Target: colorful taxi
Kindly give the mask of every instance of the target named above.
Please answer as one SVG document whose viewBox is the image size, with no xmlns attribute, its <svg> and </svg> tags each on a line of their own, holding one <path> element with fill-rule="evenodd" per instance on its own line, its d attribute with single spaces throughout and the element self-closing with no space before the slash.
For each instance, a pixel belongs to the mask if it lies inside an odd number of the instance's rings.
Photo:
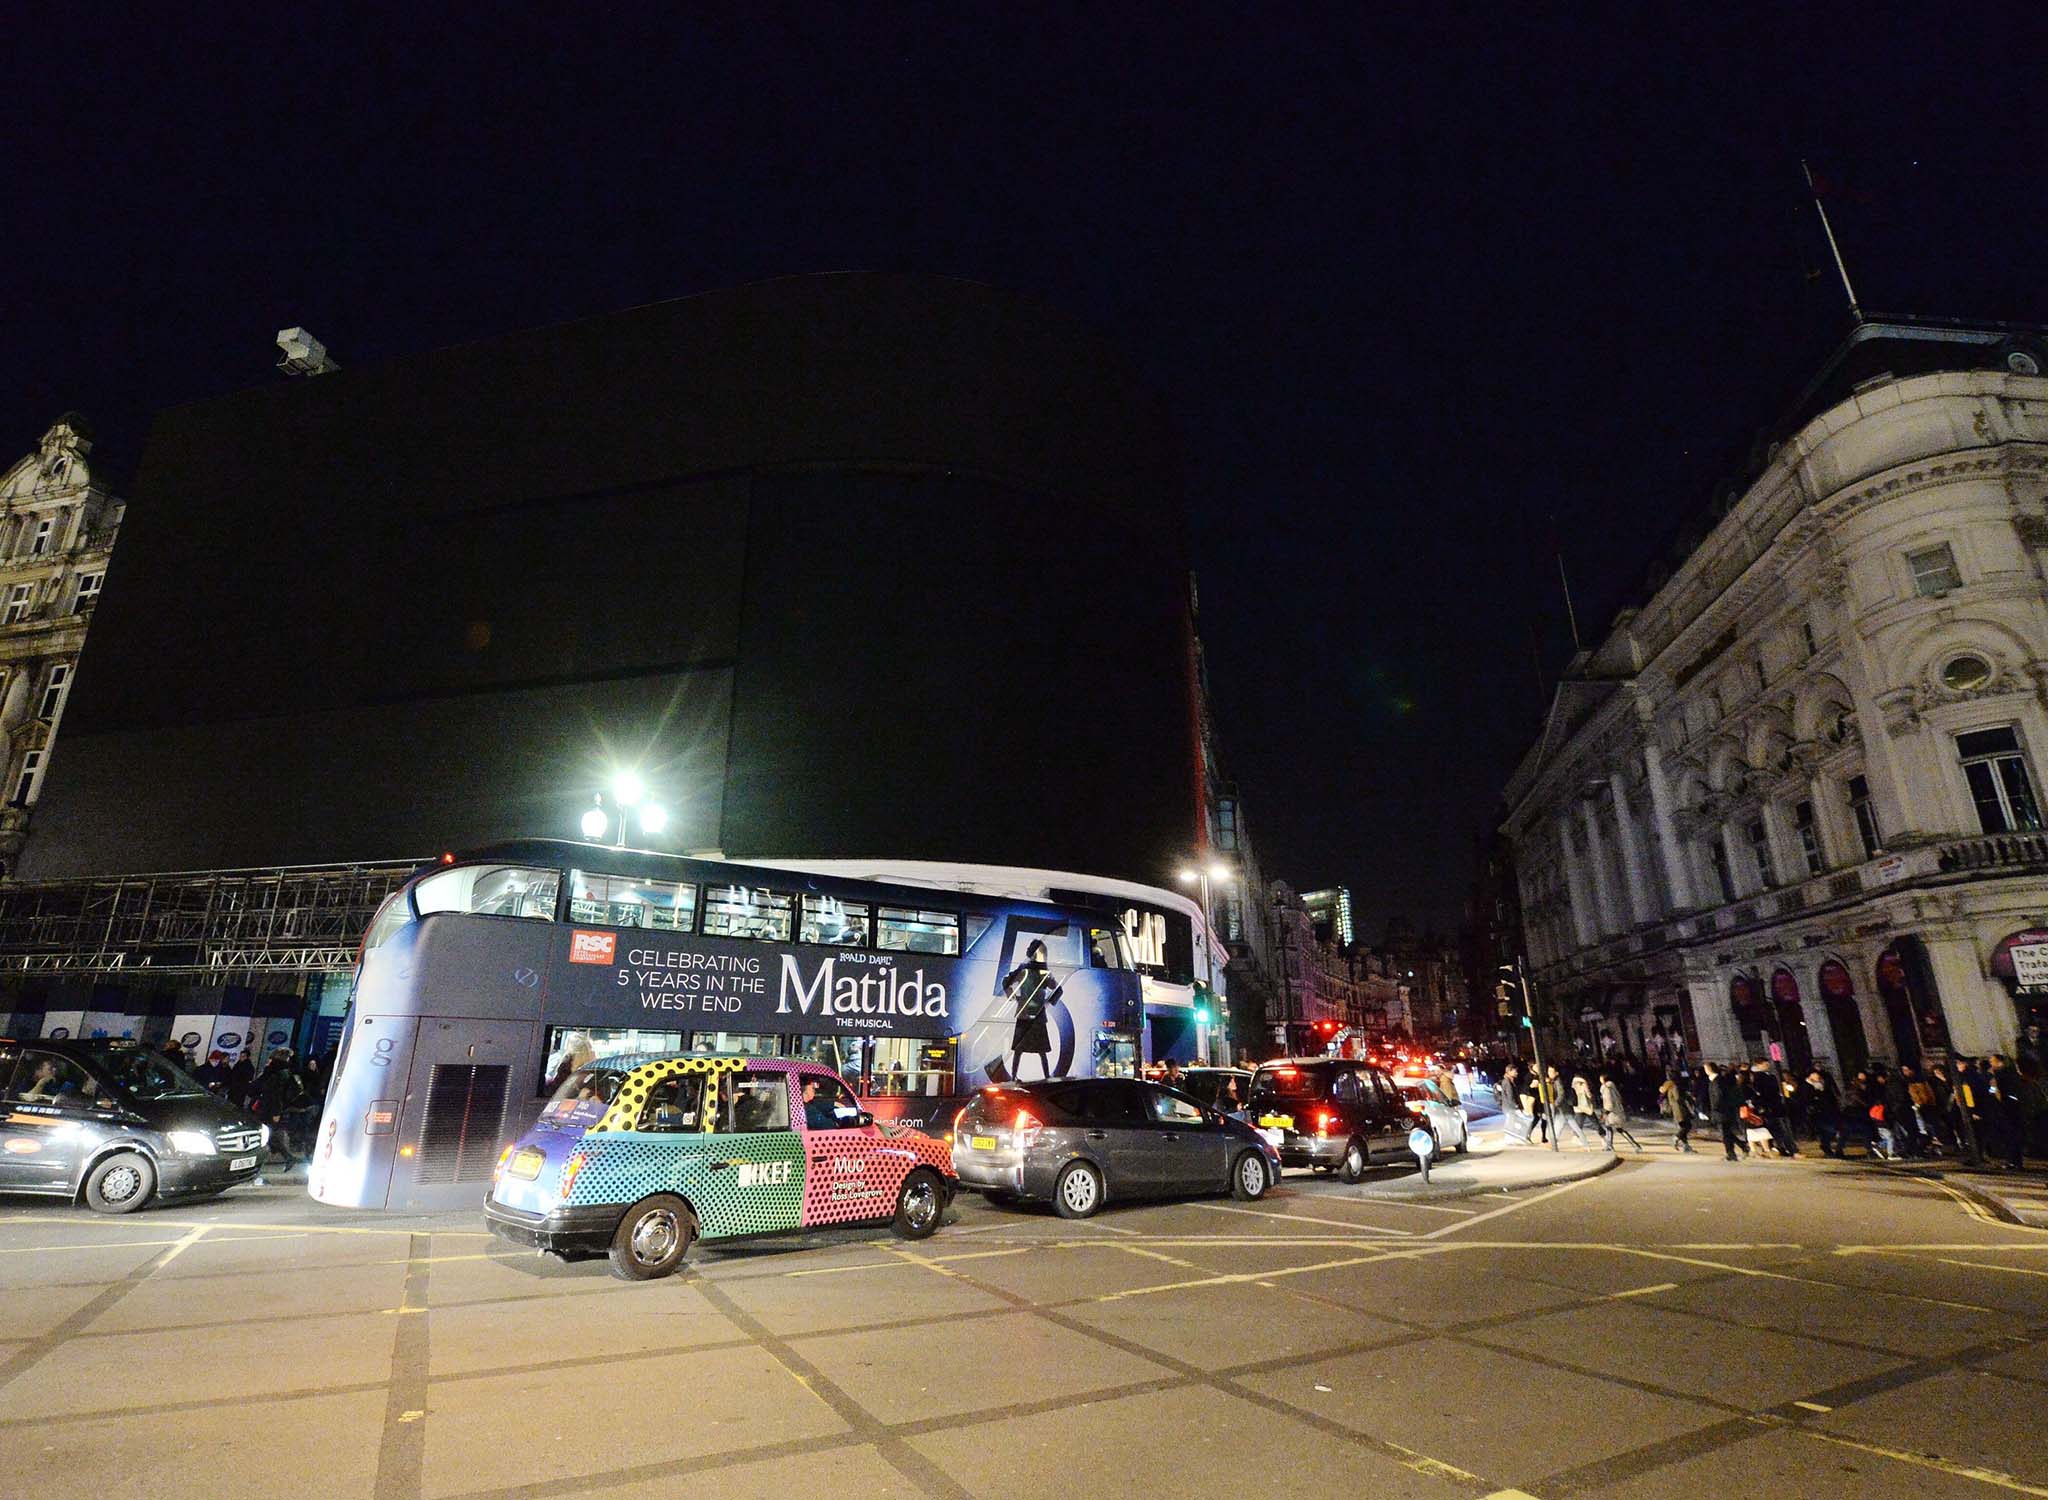
<svg viewBox="0 0 2048 1500">
<path fill-rule="evenodd" d="M 484 1211 L 490 1230 L 508 1241 L 566 1257 L 606 1252 L 615 1274 L 634 1281 L 666 1276 L 679 1266 L 693 1241 L 783 1233 L 820 1226 L 887 1223 L 903 1238 L 922 1239 L 936 1230 L 957 1186 L 947 1144 L 920 1132 L 874 1122 L 832 1069 L 799 1060 L 698 1054 L 644 1054 L 598 1060 L 574 1072 L 557 1090 L 532 1128 L 501 1154 Z"/>
</svg>

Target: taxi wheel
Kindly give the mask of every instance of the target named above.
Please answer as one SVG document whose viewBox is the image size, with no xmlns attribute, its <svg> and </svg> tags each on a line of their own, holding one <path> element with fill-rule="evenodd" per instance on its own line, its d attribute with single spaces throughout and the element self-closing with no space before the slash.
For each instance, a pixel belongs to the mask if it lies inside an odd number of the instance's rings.
<svg viewBox="0 0 2048 1500">
<path fill-rule="evenodd" d="M 927 1167 L 909 1172 L 900 1186 L 892 1229 L 897 1236 L 912 1240 L 927 1238 L 940 1226 L 945 1206 L 945 1192 L 938 1174 Z"/>
<path fill-rule="evenodd" d="M 1232 1172 L 1231 1191 L 1234 1198 L 1244 1202 L 1262 1198 L 1270 1185 L 1270 1177 L 1265 1163 L 1256 1151 L 1246 1151 L 1237 1159 Z"/>
<path fill-rule="evenodd" d="M 623 1217 L 613 1237 L 608 1255 L 612 1273 L 624 1279 L 639 1281 L 660 1278 L 673 1273 L 681 1264 L 693 1239 L 695 1224 L 687 1204 L 672 1195 L 658 1195 L 639 1202 Z"/>
<path fill-rule="evenodd" d="M 1076 1161 L 1062 1171 L 1055 1183 L 1053 1201 L 1056 1213 L 1062 1218 L 1079 1219 L 1090 1217 L 1097 1211 L 1103 1200 L 1103 1184 L 1100 1172 L 1090 1163 Z"/>
<path fill-rule="evenodd" d="M 154 1194 L 157 1175 L 147 1158 L 136 1152 L 124 1151 L 108 1156 L 93 1168 L 86 1181 L 84 1195 L 87 1205 L 96 1211 L 104 1213 L 127 1213 L 142 1207 Z"/>
<path fill-rule="evenodd" d="M 1340 1169 L 1342 1180 L 1350 1185 L 1363 1181 L 1370 1161 L 1364 1143 L 1354 1138 L 1347 1146 Z"/>
</svg>

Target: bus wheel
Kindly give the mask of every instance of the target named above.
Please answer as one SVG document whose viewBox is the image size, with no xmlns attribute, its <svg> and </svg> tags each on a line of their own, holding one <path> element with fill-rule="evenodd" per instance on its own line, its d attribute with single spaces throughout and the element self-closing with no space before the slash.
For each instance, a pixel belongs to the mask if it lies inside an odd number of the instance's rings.
<svg viewBox="0 0 2048 1500">
<path fill-rule="evenodd" d="M 153 1195 L 156 1179 L 154 1170 L 147 1158 L 136 1152 L 122 1151 L 108 1156 L 93 1168 L 86 1181 L 84 1195 L 89 1207 L 103 1213 L 126 1213 L 136 1210 L 148 1202 Z"/>
<path fill-rule="evenodd" d="M 664 1277 L 678 1269 L 694 1237 L 694 1220 L 685 1202 L 671 1195 L 656 1195 L 640 1202 L 627 1212 L 614 1234 L 608 1254 L 612 1273 L 624 1279 L 639 1281 Z"/>
<path fill-rule="evenodd" d="M 909 1173 L 901 1183 L 892 1228 L 897 1237 L 914 1240 L 928 1237 L 940 1226 L 945 1204 L 945 1193 L 938 1174 L 927 1168 L 919 1168 Z"/>
</svg>

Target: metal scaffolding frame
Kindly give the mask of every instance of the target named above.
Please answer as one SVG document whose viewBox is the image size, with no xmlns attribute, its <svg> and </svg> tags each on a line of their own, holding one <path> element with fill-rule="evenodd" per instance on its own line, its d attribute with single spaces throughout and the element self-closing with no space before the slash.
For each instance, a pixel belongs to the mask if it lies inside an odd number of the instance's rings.
<svg viewBox="0 0 2048 1500">
<path fill-rule="evenodd" d="M 420 860 L 148 874 L 41 883 L 0 883 L 0 974 L 201 975 L 223 981 L 259 974 L 338 972 L 353 968 L 361 938 L 382 901 L 424 863 Z"/>
</svg>

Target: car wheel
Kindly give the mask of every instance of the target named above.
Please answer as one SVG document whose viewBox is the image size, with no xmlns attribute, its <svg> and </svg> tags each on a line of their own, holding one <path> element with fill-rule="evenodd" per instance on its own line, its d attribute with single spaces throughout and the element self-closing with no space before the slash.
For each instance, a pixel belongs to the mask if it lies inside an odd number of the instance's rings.
<svg viewBox="0 0 2048 1500">
<path fill-rule="evenodd" d="M 1242 1202 L 1262 1198 L 1270 1185 L 1269 1174 L 1265 1163 L 1256 1151 L 1246 1151 L 1236 1160 L 1231 1179 L 1231 1195 Z"/>
<path fill-rule="evenodd" d="M 1365 1144 L 1354 1137 L 1348 1144 L 1341 1165 L 1340 1174 L 1344 1182 L 1354 1184 L 1364 1179 L 1369 1163 L 1369 1156 Z"/>
<path fill-rule="evenodd" d="M 944 1211 L 946 1197 L 942 1181 L 937 1173 L 928 1168 L 920 1168 L 908 1173 L 900 1187 L 892 1229 L 898 1237 L 915 1240 L 927 1238 L 939 1227 Z"/>
<path fill-rule="evenodd" d="M 1055 1210 L 1061 1218 L 1082 1219 L 1092 1216 L 1100 1207 L 1104 1196 L 1102 1175 L 1091 1163 L 1074 1162 L 1061 1172 L 1056 1182 L 1053 1197 Z"/>
<path fill-rule="evenodd" d="M 656 1279 L 673 1273 L 682 1262 L 694 1237 L 695 1221 L 686 1203 L 672 1195 L 656 1195 L 640 1202 L 626 1213 L 614 1234 L 608 1253 L 612 1273 L 620 1278 L 637 1281 Z"/>
<path fill-rule="evenodd" d="M 131 1212 L 145 1205 L 153 1196 L 156 1184 L 156 1174 L 149 1160 L 138 1152 L 122 1151 L 109 1156 L 96 1165 L 87 1178 L 84 1195 L 87 1205 L 98 1212 L 114 1214 Z"/>
</svg>

